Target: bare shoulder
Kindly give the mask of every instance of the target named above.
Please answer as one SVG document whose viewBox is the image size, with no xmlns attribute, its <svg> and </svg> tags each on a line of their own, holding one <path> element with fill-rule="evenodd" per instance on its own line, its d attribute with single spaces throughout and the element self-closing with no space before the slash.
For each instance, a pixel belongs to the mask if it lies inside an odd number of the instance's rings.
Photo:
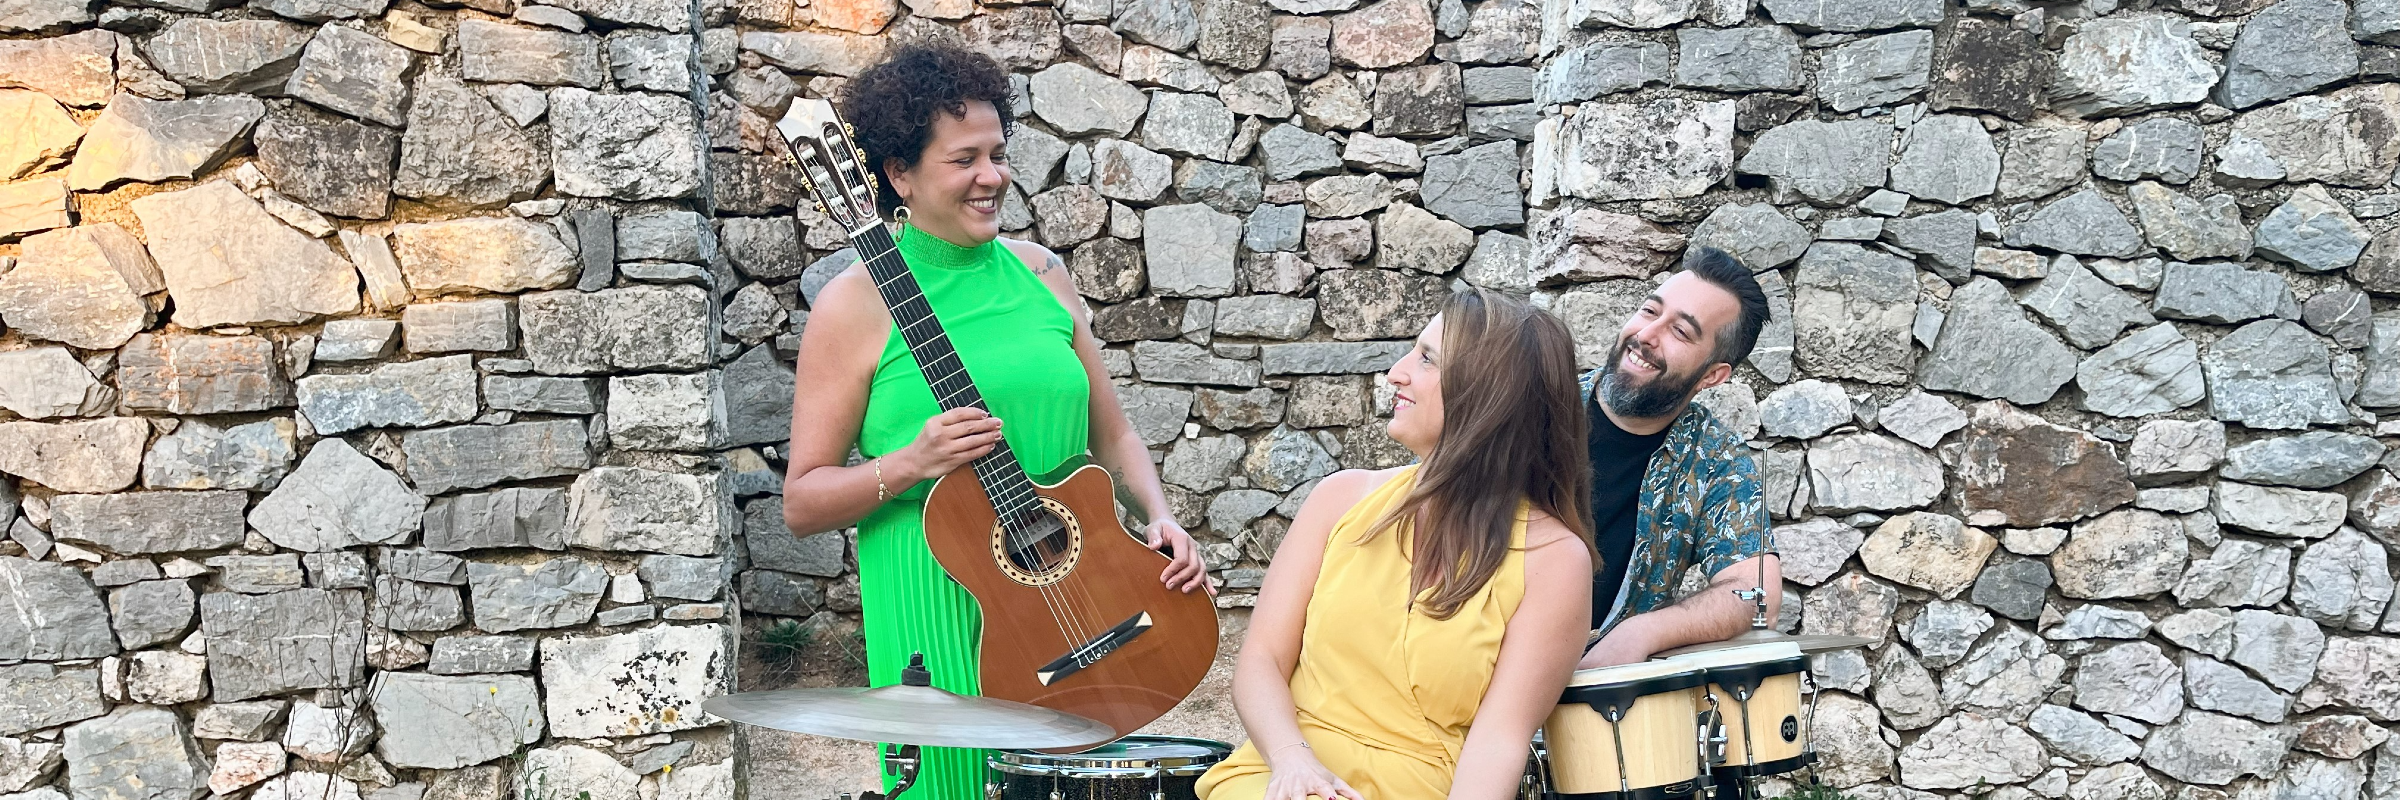
<svg viewBox="0 0 2400 800">
<path fill-rule="evenodd" d="M 1588 563 L 1590 558 L 1589 550 L 1581 538 L 1554 516 L 1537 513 L 1535 517 L 1527 522 L 1524 546 L 1528 554 L 1537 554 L 1544 558 L 1557 558 L 1578 557 Z"/>
<path fill-rule="evenodd" d="M 1405 467 L 1380 470 L 1346 469 L 1330 474 L 1318 482 L 1304 502 L 1303 508 L 1330 508 L 1337 513 L 1346 510 L 1368 494 L 1395 477 L 1406 468 Z"/>
<path fill-rule="evenodd" d="M 1037 275 L 1046 278 L 1065 271 L 1063 258 L 1045 246 L 1035 242 L 1004 237 L 999 237 L 1002 243 Z"/>
<path fill-rule="evenodd" d="M 830 323 L 838 327 L 867 326 L 880 327 L 888 317 L 888 312 L 863 262 L 857 262 L 842 270 L 823 287 L 810 307 L 811 327 Z"/>
</svg>

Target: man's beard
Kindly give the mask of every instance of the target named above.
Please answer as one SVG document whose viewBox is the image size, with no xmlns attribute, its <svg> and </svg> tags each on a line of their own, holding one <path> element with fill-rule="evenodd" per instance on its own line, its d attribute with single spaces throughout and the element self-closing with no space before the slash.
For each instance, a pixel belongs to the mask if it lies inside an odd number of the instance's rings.
<svg viewBox="0 0 2400 800">
<path fill-rule="evenodd" d="M 1661 417 L 1676 412 L 1694 393 L 1694 388 L 1703 376 L 1700 369 L 1681 376 L 1664 370 L 1645 383 L 1635 384 L 1619 372 L 1619 367 L 1632 340 L 1622 337 L 1607 357 L 1598 387 L 1601 401 L 1609 410 L 1626 417 L 1641 419 Z M 1643 356 L 1654 363 L 1661 363 L 1652 352 L 1643 351 Z"/>
</svg>

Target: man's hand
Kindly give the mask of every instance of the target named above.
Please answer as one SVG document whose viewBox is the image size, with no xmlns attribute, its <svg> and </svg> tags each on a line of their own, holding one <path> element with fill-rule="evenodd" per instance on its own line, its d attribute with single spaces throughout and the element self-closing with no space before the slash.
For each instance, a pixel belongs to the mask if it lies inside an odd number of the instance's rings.
<svg viewBox="0 0 2400 800">
<path fill-rule="evenodd" d="M 1619 631 L 1614 631 L 1586 652 L 1576 666 L 1578 670 L 1615 666 L 1645 661 L 1653 654 L 1646 646 L 1632 642 L 1632 637 L 1618 635 L 1621 631 L 1621 625 Z"/>
</svg>

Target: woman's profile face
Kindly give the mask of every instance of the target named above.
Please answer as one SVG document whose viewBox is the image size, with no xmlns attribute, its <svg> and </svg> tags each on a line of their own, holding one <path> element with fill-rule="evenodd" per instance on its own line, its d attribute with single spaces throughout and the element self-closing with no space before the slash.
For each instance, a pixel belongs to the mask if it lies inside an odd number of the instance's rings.
<svg viewBox="0 0 2400 800">
<path fill-rule="evenodd" d="M 999 214 L 1005 190 L 1013 175 L 1006 161 L 1004 126 L 994 106 L 986 101 L 967 101 L 964 116 L 934 113 L 927 143 L 915 166 L 902 169 L 895 163 L 886 166 L 895 192 L 910 210 L 910 224 L 954 244 L 973 246 L 995 239 L 1000 233 Z"/>
<path fill-rule="evenodd" d="M 1395 387 L 1394 413 L 1386 428 L 1392 437 L 1422 459 L 1439 440 L 1443 424 L 1443 411 L 1440 379 L 1443 360 L 1448 354 L 1442 352 L 1443 319 L 1437 314 L 1416 339 L 1414 347 L 1386 372 L 1386 379 Z"/>
</svg>

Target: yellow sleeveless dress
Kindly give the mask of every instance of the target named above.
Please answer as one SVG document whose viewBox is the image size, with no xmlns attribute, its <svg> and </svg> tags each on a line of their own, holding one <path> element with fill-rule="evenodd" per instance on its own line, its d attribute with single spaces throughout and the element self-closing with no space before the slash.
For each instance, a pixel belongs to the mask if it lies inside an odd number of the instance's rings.
<svg viewBox="0 0 2400 800">
<path fill-rule="evenodd" d="M 1413 487 L 1417 467 L 1412 465 L 1368 494 L 1338 520 L 1328 540 L 1307 612 L 1291 688 L 1302 735 L 1324 766 L 1370 800 L 1437 800 L 1447 795 L 1466 735 L 1492 678 L 1506 625 L 1524 597 L 1524 511 L 1511 532 L 1511 551 L 1484 588 L 1447 620 L 1435 620 L 1417 607 L 1412 594 L 1406 538 L 1389 531 L 1361 544 L 1360 536 Z M 1201 800 L 1251 800 L 1263 796 L 1271 775 L 1266 760 L 1247 742 L 1199 780 Z"/>
</svg>

